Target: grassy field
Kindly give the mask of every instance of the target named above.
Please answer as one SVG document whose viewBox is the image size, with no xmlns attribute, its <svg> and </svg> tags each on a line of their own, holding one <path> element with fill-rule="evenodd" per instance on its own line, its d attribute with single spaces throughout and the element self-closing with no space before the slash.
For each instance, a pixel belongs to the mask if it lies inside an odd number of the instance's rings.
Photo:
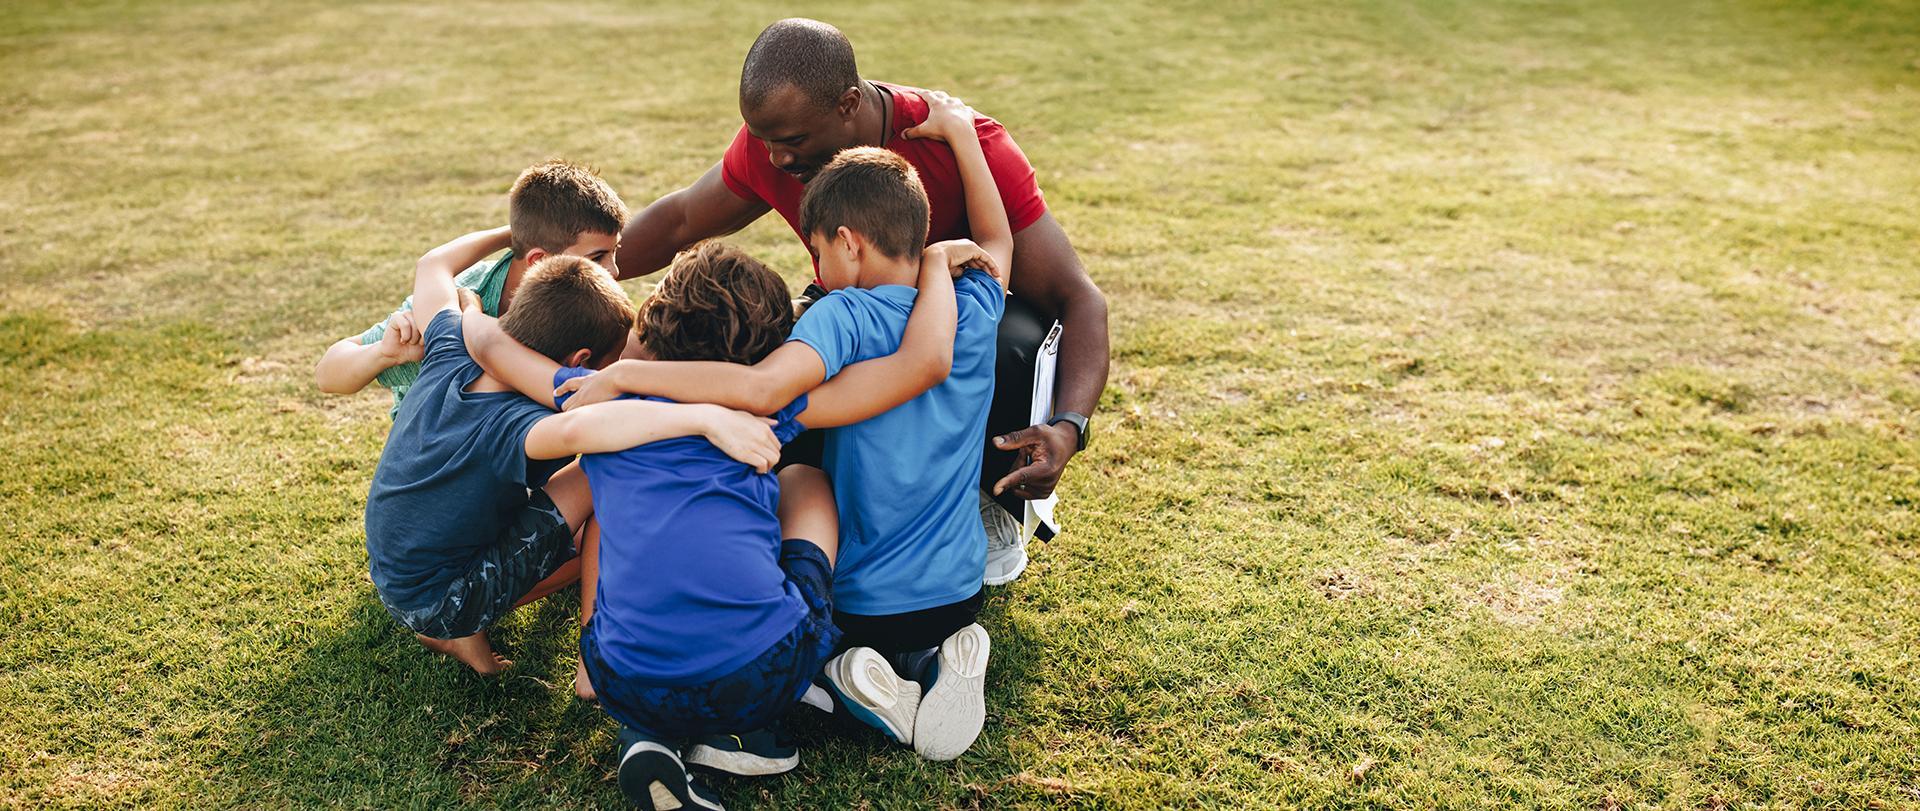
<svg viewBox="0 0 1920 811">
<path fill-rule="evenodd" d="M 712 165 L 736 126 L 737 65 L 756 31 L 780 15 L 816 15 L 849 32 L 867 76 L 951 90 L 1008 124 L 1113 309 L 1113 373 L 1091 449 L 1068 470 L 1061 537 L 988 606 L 995 653 L 986 734 L 962 761 L 933 765 L 867 736 L 807 721 L 803 767 L 784 778 L 719 784 L 732 805 L 794 807 L 1158 807 L 1920 808 L 1920 6 L 1861 3 L 988 3 L 961 7 L 737 4 L 723 10 L 605 4 L 12 3 L 0 7 L 0 757 L 0 806 L 614 806 L 611 722 L 569 696 L 573 613 L 559 600 L 512 618 L 497 636 L 518 672 L 486 682 L 420 650 L 378 607 L 365 573 L 361 507 L 387 424 L 384 392 L 334 399 L 314 392 L 308 370 L 326 344 L 378 318 L 407 291 L 413 258 L 451 235 L 505 221 L 504 190 L 521 167 L 551 155 L 594 162 L 636 209 Z M 801 283 L 804 251 L 772 217 L 738 238 Z"/>
</svg>

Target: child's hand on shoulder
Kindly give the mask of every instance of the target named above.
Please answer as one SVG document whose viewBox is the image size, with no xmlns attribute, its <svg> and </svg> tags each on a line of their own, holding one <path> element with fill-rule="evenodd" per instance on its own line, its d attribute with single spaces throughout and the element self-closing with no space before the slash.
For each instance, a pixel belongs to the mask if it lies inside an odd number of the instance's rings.
<svg viewBox="0 0 1920 811">
<path fill-rule="evenodd" d="M 941 254 L 952 276 L 957 279 L 970 267 L 983 271 L 996 280 L 1004 284 L 1004 272 L 998 265 L 991 254 L 969 239 L 952 239 L 926 246 L 925 252 Z"/>
<path fill-rule="evenodd" d="M 553 395 L 556 400 L 567 394 L 573 394 L 564 404 L 561 410 L 570 412 L 584 406 L 612 400 L 624 393 L 615 383 L 614 376 L 604 370 L 565 380 L 554 391 Z"/>
<path fill-rule="evenodd" d="M 707 426 L 702 434 L 714 445 L 729 456 L 754 468 L 761 473 L 767 473 L 780 458 L 781 446 L 771 429 L 776 420 L 718 406 L 706 406 L 710 411 L 706 417 Z"/>
<path fill-rule="evenodd" d="M 956 139 L 978 137 L 974 127 L 975 111 L 961 100 L 941 91 L 917 91 L 928 105 L 928 117 L 920 124 L 902 132 L 906 138 L 925 138 L 951 143 Z"/>
<path fill-rule="evenodd" d="M 386 358 L 392 361 L 395 365 L 421 361 L 424 356 L 424 338 L 418 329 L 410 312 L 402 311 L 390 316 L 380 342 L 380 352 Z"/>
</svg>

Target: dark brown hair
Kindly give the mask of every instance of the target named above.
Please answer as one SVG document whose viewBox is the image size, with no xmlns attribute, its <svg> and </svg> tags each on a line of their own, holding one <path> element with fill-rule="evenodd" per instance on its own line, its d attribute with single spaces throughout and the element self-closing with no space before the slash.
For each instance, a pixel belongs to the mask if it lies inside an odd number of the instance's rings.
<svg viewBox="0 0 1920 811">
<path fill-rule="evenodd" d="M 810 239 L 817 234 L 832 236 L 842 226 L 862 235 L 887 257 L 919 261 L 929 228 L 929 203 L 917 171 L 898 153 L 875 147 L 857 147 L 841 151 L 807 184 L 799 209 L 802 238 Z"/>
<path fill-rule="evenodd" d="M 785 342 L 794 320 L 788 289 L 782 279 L 765 265 L 730 244 L 709 241 L 681 255 L 640 309 L 635 329 L 650 354 L 658 360 L 709 360 L 748 364 L 757 363 Z"/>
<path fill-rule="evenodd" d="M 529 167 L 516 180 L 509 194 L 509 222 L 514 253 L 523 256 L 534 247 L 557 254 L 575 243 L 581 233 L 619 234 L 627 217 L 627 208 L 613 189 L 590 168 L 560 160 L 552 160 Z"/>
<path fill-rule="evenodd" d="M 583 347 L 592 351 L 589 365 L 598 368 L 603 361 L 621 353 L 634 320 L 634 311 L 628 296 L 603 267 L 583 257 L 557 255 L 546 258 L 530 268 L 514 295 L 513 306 L 500 320 L 500 328 L 522 344 L 559 363 L 566 363 L 570 355 Z"/>
</svg>

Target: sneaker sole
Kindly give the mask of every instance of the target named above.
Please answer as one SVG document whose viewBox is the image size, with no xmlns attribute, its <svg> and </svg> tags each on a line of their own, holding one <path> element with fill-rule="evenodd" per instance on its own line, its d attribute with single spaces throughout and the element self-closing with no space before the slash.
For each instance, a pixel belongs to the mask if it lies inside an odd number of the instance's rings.
<svg viewBox="0 0 1920 811">
<path fill-rule="evenodd" d="M 829 663 L 826 672 L 829 682 L 842 699 L 842 705 L 856 718 L 883 731 L 897 742 L 910 745 L 914 742 L 915 724 L 921 702 L 919 685 L 900 678 L 884 658 L 871 648 L 853 648 Z"/>
<path fill-rule="evenodd" d="M 1016 562 L 1009 566 L 1002 561 L 998 561 L 989 556 L 986 566 L 987 575 L 983 577 L 983 586 L 1000 586 L 1010 583 L 1019 578 L 1029 564 L 1029 558 L 1022 547 Z M 1005 570 L 996 572 L 997 568 Z"/>
<path fill-rule="evenodd" d="M 990 652 L 990 640 L 983 627 L 975 624 L 962 629 L 943 641 L 938 654 L 938 672 L 934 685 L 921 700 L 913 736 L 913 744 L 917 753 L 930 760 L 945 761 L 957 758 L 971 746 L 983 728 L 985 718 L 984 695 L 984 679 Z"/>
<path fill-rule="evenodd" d="M 724 811 L 723 806 L 696 793 L 678 756 L 665 746 L 651 741 L 639 741 L 623 752 L 617 775 L 619 785 L 625 795 L 648 811 L 673 811 L 684 808 L 709 809 L 713 811 Z"/>
<path fill-rule="evenodd" d="M 739 776 L 767 776 L 785 773 L 797 767 L 800 759 L 798 753 L 785 758 L 774 758 L 743 751 L 730 751 L 704 745 L 695 745 L 689 750 L 685 759 L 687 764 Z"/>
</svg>

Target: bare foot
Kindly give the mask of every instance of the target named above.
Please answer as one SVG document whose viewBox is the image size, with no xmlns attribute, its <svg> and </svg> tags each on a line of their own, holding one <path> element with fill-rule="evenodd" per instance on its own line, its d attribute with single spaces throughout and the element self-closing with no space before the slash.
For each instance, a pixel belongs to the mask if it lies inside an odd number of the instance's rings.
<svg viewBox="0 0 1920 811">
<path fill-rule="evenodd" d="M 577 664 L 574 686 L 577 697 L 584 701 L 591 702 L 597 701 L 597 695 L 592 686 L 583 662 Z"/>
<path fill-rule="evenodd" d="M 481 675 L 496 675 L 512 665 L 511 661 L 500 656 L 491 646 L 484 631 L 469 636 L 448 640 L 438 639 L 416 634 L 418 641 L 428 649 L 447 655 L 465 664 Z"/>
</svg>

